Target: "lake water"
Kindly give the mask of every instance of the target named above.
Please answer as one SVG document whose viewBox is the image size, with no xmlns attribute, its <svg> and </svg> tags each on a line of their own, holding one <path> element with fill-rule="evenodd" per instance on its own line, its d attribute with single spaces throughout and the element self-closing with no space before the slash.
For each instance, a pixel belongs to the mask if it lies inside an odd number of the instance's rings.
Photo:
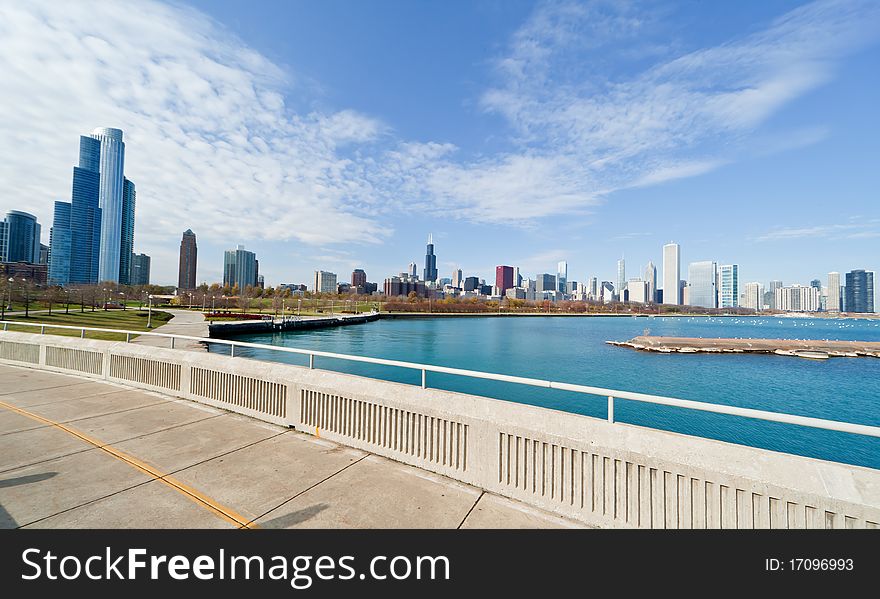
<svg viewBox="0 0 880 599">
<path fill-rule="evenodd" d="M 818 361 L 771 355 L 647 353 L 606 345 L 605 340 L 627 340 L 649 329 L 651 334 L 670 336 L 860 340 L 880 342 L 880 320 L 775 318 L 589 317 L 512 317 L 379 320 L 368 324 L 308 331 L 236 336 L 236 340 L 440 365 L 631 391 L 843 421 L 880 426 L 880 358 L 836 358 Z M 627 401 L 616 400 L 615 420 L 818 458 L 880 468 L 880 439 Z M 607 399 L 568 392 L 428 373 L 428 386 L 606 418 Z M 420 384 L 421 372 L 317 357 L 315 367 L 405 383 Z M 241 348 L 236 355 L 306 365 L 306 356 Z M 212 351 L 228 352 L 227 348 L 212 345 Z"/>
</svg>

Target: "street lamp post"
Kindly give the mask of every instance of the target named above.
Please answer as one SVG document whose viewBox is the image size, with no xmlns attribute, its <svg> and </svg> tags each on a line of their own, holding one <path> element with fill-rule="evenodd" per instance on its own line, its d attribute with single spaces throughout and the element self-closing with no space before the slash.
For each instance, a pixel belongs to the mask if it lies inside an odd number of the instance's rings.
<svg viewBox="0 0 880 599">
<path fill-rule="evenodd" d="M 22 278 L 21 280 L 22 286 L 25 292 L 25 317 L 28 318 L 29 316 L 29 290 L 26 283 L 26 279 Z"/>
<path fill-rule="evenodd" d="M 153 296 L 151 293 L 148 297 L 148 321 L 146 326 L 148 329 L 152 328 L 151 320 L 152 312 L 152 302 Z"/>
<path fill-rule="evenodd" d="M 215 308 L 215 296 L 212 295 L 212 313 L 214 312 Z"/>
<path fill-rule="evenodd" d="M 107 291 L 109 291 L 105 288 L 103 288 L 103 307 L 104 311 L 107 311 Z"/>
<path fill-rule="evenodd" d="M 125 293 L 123 292 L 119 292 L 119 294 L 121 297 L 122 308 L 124 312 L 126 310 Z"/>
</svg>

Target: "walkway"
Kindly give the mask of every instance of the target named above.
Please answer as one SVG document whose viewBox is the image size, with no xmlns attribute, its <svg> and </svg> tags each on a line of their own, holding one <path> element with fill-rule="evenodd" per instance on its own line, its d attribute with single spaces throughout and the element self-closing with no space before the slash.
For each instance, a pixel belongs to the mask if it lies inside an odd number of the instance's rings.
<svg viewBox="0 0 880 599">
<path fill-rule="evenodd" d="M 153 329 L 152 332 L 201 337 L 209 337 L 209 328 L 202 312 L 196 311 L 164 308 L 160 310 L 174 315 L 167 323 Z M 168 338 L 145 336 L 140 336 L 132 340 L 132 343 L 151 346 L 169 347 L 171 342 Z M 175 348 L 196 351 L 207 351 L 206 346 L 199 342 L 187 340 L 175 340 Z"/>
<path fill-rule="evenodd" d="M 19 367 L 0 365 L 0 528 L 178 528 L 251 527 L 274 528 L 552 528 L 581 526 L 572 522 L 458 482 L 358 450 L 192 402 L 109 383 Z"/>
</svg>

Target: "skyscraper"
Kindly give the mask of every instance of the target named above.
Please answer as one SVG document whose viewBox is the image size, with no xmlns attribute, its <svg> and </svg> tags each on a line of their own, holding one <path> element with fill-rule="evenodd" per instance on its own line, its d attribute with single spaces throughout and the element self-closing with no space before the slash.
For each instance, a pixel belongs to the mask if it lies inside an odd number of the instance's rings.
<svg viewBox="0 0 880 599">
<path fill-rule="evenodd" d="M 617 291 L 618 297 L 622 302 L 625 298 L 626 281 L 625 266 L 625 261 L 622 257 L 617 263 Z"/>
<path fill-rule="evenodd" d="M 776 304 L 777 290 L 783 288 L 783 282 L 780 280 L 771 280 L 769 283 L 769 289 L 768 289 L 770 296 L 770 309 L 778 309 L 778 306 Z"/>
<path fill-rule="evenodd" d="M 191 290 L 196 288 L 197 272 L 197 241 L 196 236 L 191 229 L 187 229 L 182 236 L 179 254 L 179 265 L 178 290 Z"/>
<path fill-rule="evenodd" d="M 514 268 L 510 266 L 502 266 L 496 266 L 496 278 L 495 285 L 498 289 L 498 293 L 503 296 L 505 295 L 507 289 L 513 288 L 515 286 L 514 279 Z"/>
<path fill-rule="evenodd" d="M 717 265 L 713 260 L 690 263 L 688 270 L 688 305 L 709 308 L 717 308 Z"/>
<path fill-rule="evenodd" d="M 123 141 L 123 133 L 120 129 L 110 128 L 96 128 L 89 136 L 99 142 L 98 164 L 99 178 L 99 193 L 98 204 L 102 211 L 99 257 L 98 280 L 118 282 L 121 266 L 122 237 L 124 214 L 123 200 L 124 188 L 124 163 L 125 145 Z"/>
<path fill-rule="evenodd" d="M 874 272 L 862 270 L 854 270 L 846 274 L 845 304 L 847 312 L 858 313 L 870 313 L 874 312 Z"/>
<path fill-rule="evenodd" d="M 740 288 L 738 274 L 738 264 L 732 264 L 730 265 L 721 265 L 719 268 L 719 302 L 718 307 L 723 308 L 731 308 L 739 306 Z"/>
<path fill-rule="evenodd" d="M 656 301 L 657 277 L 657 271 L 653 262 L 649 261 L 645 268 L 644 279 L 648 283 L 647 301 L 650 303 Z"/>
<path fill-rule="evenodd" d="M 830 312 L 837 312 L 841 311 L 841 297 L 840 272 L 830 272 L 828 275 L 828 288 L 827 295 L 826 310 Z"/>
<path fill-rule="evenodd" d="M 15 210 L 11 210 L 7 214 L 4 221 L 0 221 L 0 262 L 20 262 L 39 263 L 41 228 L 35 216 L 28 213 Z"/>
<path fill-rule="evenodd" d="M 425 282 L 436 282 L 438 275 L 436 265 L 436 257 L 434 254 L 434 246 L 433 244 L 432 235 L 429 235 L 427 246 L 425 259 L 424 278 Z"/>
<path fill-rule="evenodd" d="M 680 246 L 672 242 L 663 246 L 663 304 L 681 305 L 680 274 Z"/>
<path fill-rule="evenodd" d="M 134 225 L 136 196 L 134 183 L 124 177 L 122 200 L 122 217 L 120 251 L 120 262 L 119 283 L 124 285 L 129 283 L 132 265 L 131 261 L 133 253 L 134 241 Z"/>
<path fill-rule="evenodd" d="M 567 274 L 567 261 L 559 261 L 557 267 L 556 290 L 564 294 L 567 292 L 567 283 L 568 279 Z"/>
<path fill-rule="evenodd" d="M 458 289 L 462 288 L 463 280 L 463 274 L 461 269 L 455 269 L 453 272 L 452 281 L 451 283 L 453 287 Z"/>
<path fill-rule="evenodd" d="M 99 268 L 99 251 L 101 239 L 102 210 L 99 206 L 100 176 L 100 155 L 101 145 L 99 140 L 86 136 L 80 136 L 79 164 L 73 168 L 71 199 L 70 203 L 55 201 L 53 224 L 50 234 L 49 281 L 53 284 L 93 284 L 98 282 Z"/>
<path fill-rule="evenodd" d="M 233 287 L 238 286 L 240 291 L 244 291 L 247 286 L 257 286 L 258 269 L 256 257 L 255 253 L 245 250 L 243 245 L 239 245 L 236 249 L 224 252 L 224 277 L 223 282 L 225 286 Z"/>
<path fill-rule="evenodd" d="M 598 280 L 596 276 L 589 277 L 589 294 L 591 298 L 595 300 L 599 298 L 599 289 Z"/>
<path fill-rule="evenodd" d="M 131 261 L 130 285 L 137 286 L 150 285 L 150 273 L 151 257 L 145 254 L 132 254 Z"/>
<path fill-rule="evenodd" d="M 361 269 L 356 269 L 352 271 L 351 280 L 351 285 L 353 292 L 358 293 L 364 293 L 367 281 L 367 277 L 365 271 Z"/>
</svg>

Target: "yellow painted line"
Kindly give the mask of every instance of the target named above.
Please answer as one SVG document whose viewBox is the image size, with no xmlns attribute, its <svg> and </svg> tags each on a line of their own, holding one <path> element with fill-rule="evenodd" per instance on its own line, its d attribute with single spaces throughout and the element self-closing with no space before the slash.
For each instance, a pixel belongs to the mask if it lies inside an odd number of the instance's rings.
<svg viewBox="0 0 880 599">
<path fill-rule="evenodd" d="M 213 500 L 200 492 L 147 464 L 111 446 L 89 436 L 73 428 L 1 401 L 0 407 L 42 423 L 57 428 L 74 436 L 124 462 L 144 473 L 176 490 L 195 503 L 208 510 L 230 523 L 242 528 L 258 528 L 258 525 L 252 523 L 248 518 Z"/>
</svg>

